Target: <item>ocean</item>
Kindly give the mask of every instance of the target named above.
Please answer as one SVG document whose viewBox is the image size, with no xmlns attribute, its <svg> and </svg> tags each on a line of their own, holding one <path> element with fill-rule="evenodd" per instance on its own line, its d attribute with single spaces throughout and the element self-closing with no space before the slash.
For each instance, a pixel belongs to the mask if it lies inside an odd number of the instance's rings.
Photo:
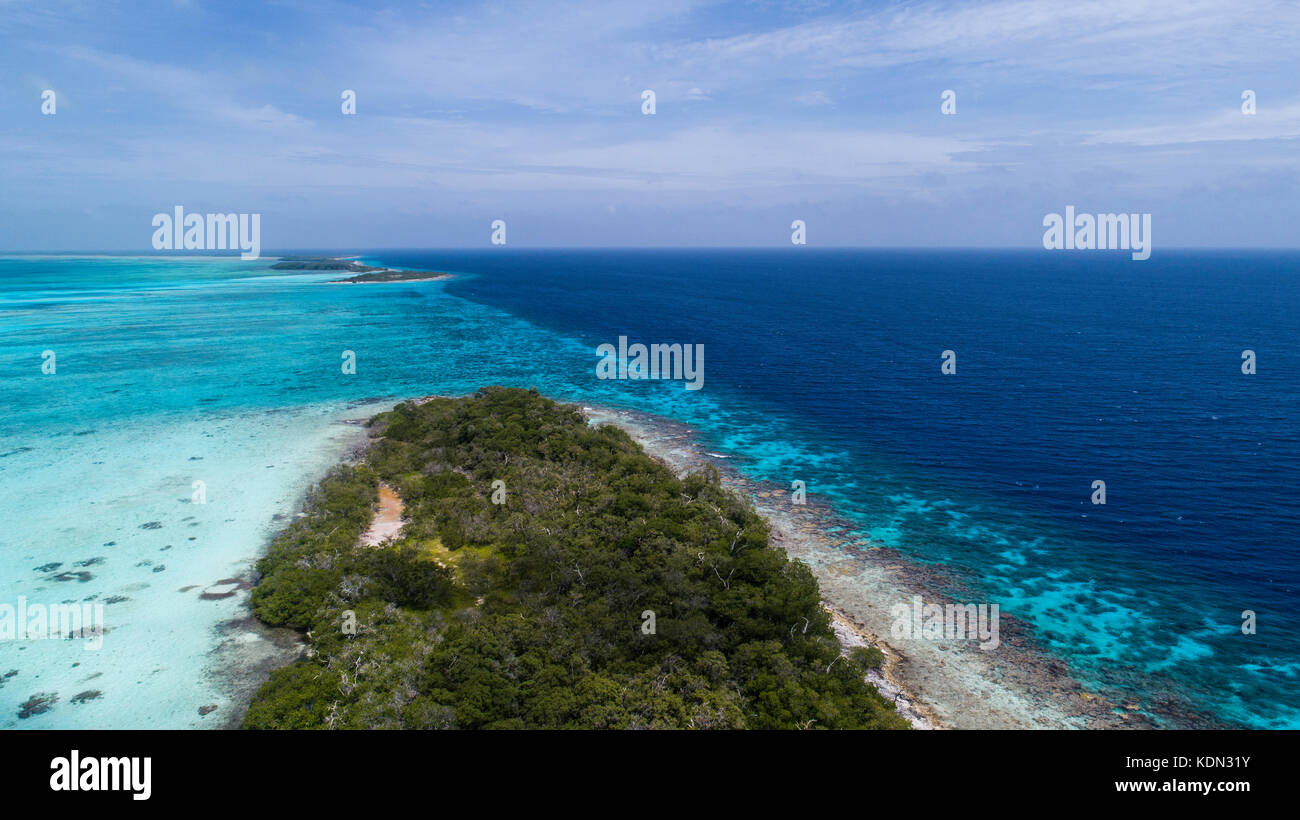
<svg viewBox="0 0 1300 820">
<path fill-rule="evenodd" d="M 748 477 L 786 485 L 803 480 L 809 497 L 831 505 L 863 541 L 949 572 L 967 590 L 1029 625 L 1036 639 L 1084 683 L 1128 691 L 1144 709 L 1171 692 L 1188 705 L 1182 721 L 1153 710 L 1160 725 L 1196 724 L 1199 714 L 1238 726 L 1300 728 L 1300 639 L 1291 609 L 1299 587 L 1300 429 L 1292 414 L 1300 395 L 1300 252 L 1162 251 L 1139 263 L 1124 253 L 991 250 L 492 250 L 475 251 L 345 251 L 371 263 L 457 273 L 451 281 L 333 286 L 338 273 L 271 272 L 271 258 L 0 256 L 0 602 L 103 603 L 106 632 L 100 650 L 67 640 L 0 641 L 0 728 L 182 727 L 219 725 L 239 708 L 241 648 L 257 643 L 241 594 L 228 594 L 316 477 L 362 439 L 356 421 L 406 396 L 467 393 L 487 383 L 532 387 L 559 399 L 635 409 L 679 420 Z M 704 388 L 688 391 L 681 380 L 598 380 L 596 346 L 636 342 L 704 345 Z M 1257 373 L 1241 372 L 1245 350 L 1254 351 Z M 955 374 L 942 373 L 945 350 L 955 355 Z M 1093 504 L 1097 481 L 1105 482 L 1106 504 Z M 46 710 L 18 716 L 38 695 Z M 342 372 L 347 350 L 356 358 L 356 373 Z"/>
</svg>

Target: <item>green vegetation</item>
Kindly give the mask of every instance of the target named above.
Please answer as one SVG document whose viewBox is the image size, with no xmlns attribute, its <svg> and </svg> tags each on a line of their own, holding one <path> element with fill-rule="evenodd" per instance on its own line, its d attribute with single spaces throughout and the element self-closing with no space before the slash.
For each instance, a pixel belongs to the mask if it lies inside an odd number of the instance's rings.
<svg viewBox="0 0 1300 820">
<path fill-rule="evenodd" d="M 317 256 L 284 256 L 281 260 L 270 266 L 271 270 L 314 271 L 346 271 L 357 275 L 335 281 L 350 283 L 420 281 L 451 277 L 447 273 L 431 271 L 397 270 L 380 267 L 368 266 L 352 260 L 346 260 Z"/>
<path fill-rule="evenodd" d="M 874 646 L 867 647 L 855 647 L 849 651 L 849 656 L 865 668 L 878 670 L 883 666 L 885 658 L 882 650 Z"/>
<path fill-rule="evenodd" d="M 768 544 L 766 524 L 748 505 L 722 488 L 714 471 L 678 479 L 615 427 L 590 428 L 575 409 L 519 389 L 485 388 L 472 397 L 403 404 L 370 422 L 379 437 L 362 466 L 336 468 L 312 493 L 303 516 L 280 535 L 260 563 L 252 607 L 265 622 L 308 630 L 309 656 L 274 673 L 251 703 L 244 722 L 250 728 L 907 728 L 892 706 L 863 680 L 871 652 L 842 657 L 810 571 Z M 358 546 L 381 480 L 396 488 L 406 506 L 407 521 L 400 542 L 377 548 Z M 493 504 L 494 481 L 504 481 L 504 504 Z"/>
<path fill-rule="evenodd" d="M 351 283 L 364 283 L 371 282 L 376 283 L 414 281 L 428 281 L 428 280 L 449 278 L 451 274 L 433 271 L 401 270 L 391 270 L 379 269 L 375 272 L 363 273 L 337 281 Z"/>
</svg>

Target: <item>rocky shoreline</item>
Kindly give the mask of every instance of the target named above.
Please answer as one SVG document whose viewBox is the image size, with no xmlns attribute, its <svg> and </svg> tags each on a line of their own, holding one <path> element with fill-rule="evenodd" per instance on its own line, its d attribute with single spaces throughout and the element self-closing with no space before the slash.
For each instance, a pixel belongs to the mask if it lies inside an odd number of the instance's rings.
<svg viewBox="0 0 1300 820">
<path fill-rule="evenodd" d="M 643 413 L 583 404 L 581 408 L 591 424 L 615 424 L 628 432 L 647 452 L 681 475 L 709 464 L 719 470 L 724 484 L 753 502 L 758 512 L 770 522 L 772 542 L 809 566 L 817 577 L 843 646 L 876 646 L 886 658 L 875 684 L 917 728 L 1019 729 L 1023 728 L 1151 728 L 1156 724 L 1121 693 L 1093 691 L 1070 675 L 1065 663 L 1041 650 L 1033 640 L 1028 625 L 1002 612 L 1000 623 L 1001 642 L 996 651 L 982 651 L 966 640 L 888 640 L 893 622 L 892 607 L 920 594 L 927 604 L 977 600 L 940 568 L 916 564 L 892 549 L 851 536 L 854 527 L 828 506 L 810 499 L 803 506 L 790 504 L 787 487 L 751 481 L 727 463 L 726 456 L 706 450 L 688 425 Z"/>
</svg>

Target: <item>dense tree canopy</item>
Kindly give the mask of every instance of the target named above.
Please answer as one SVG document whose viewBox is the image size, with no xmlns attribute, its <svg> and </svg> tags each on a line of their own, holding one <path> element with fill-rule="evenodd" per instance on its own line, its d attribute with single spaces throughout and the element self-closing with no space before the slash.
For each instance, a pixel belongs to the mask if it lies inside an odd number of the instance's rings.
<svg viewBox="0 0 1300 820">
<path fill-rule="evenodd" d="M 265 622 L 307 630 L 309 656 L 275 672 L 253 700 L 244 723 L 256 728 L 907 728 L 892 706 L 864 681 L 866 653 L 842 658 L 811 571 L 768 544 L 765 521 L 707 471 L 679 479 L 614 426 L 590 427 L 574 407 L 557 404 L 531 391 L 487 387 L 471 397 L 402 404 L 370 422 L 377 438 L 362 466 L 336 468 L 314 489 L 300 518 L 277 538 L 258 566 L 261 578 L 253 593 L 253 609 Z M 382 480 L 398 490 L 408 519 L 398 542 L 378 547 L 360 546 Z"/>
</svg>

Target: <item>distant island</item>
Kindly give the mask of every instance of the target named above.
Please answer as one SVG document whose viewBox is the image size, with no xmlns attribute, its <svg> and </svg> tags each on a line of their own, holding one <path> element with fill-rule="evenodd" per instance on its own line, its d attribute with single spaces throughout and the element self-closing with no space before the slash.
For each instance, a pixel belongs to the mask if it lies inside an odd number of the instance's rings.
<svg viewBox="0 0 1300 820">
<path fill-rule="evenodd" d="M 767 524 L 745 500 L 721 486 L 716 469 L 678 477 L 616 426 L 591 426 L 576 406 L 558 404 L 531 390 L 490 387 L 470 396 L 405 402 L 369 421 L 374 441 L 360 464 L 338 466 L 313 489 L 301 516 L 276 538 L 260 563 L 251 608 L 267 624 L 301 630 L 308 641 L 304 657 L 273 672 L 245 713 L 244 726 L 252 729 L 399 728 L 705 728 L 909 728 L 909 723 L 865 677 L 883 661 L 879 648 L 840 646 L 812 572 L 769 542 Z"/>
<path fill-rule="evenodd" d="M 271 270 L 294 271 L 348 271 L 357 275 L 334 281 L 330 283 L 381 283 L 423 281 L 434 281 L 449 278 L 453 275 L 447 272 L 403 270 L 381 267 L 368 266 L 354 260 L 317 256 L 285 256 L 278 262 L 270 266 Z"/>
</svg>

